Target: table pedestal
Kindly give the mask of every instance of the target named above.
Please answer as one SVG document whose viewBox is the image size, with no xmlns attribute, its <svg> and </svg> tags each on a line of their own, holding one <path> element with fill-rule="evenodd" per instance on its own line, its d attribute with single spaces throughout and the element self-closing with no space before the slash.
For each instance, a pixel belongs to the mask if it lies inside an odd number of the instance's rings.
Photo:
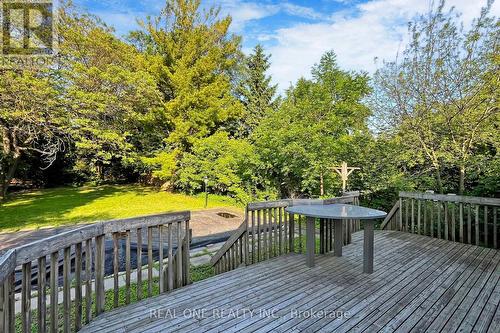
<svg viewBox="0 0 500 333">
<path fill-rule="evenodd" d="M 374 247 L 374 221 L 366 220 L 364 223 L 364 233 L 363 256 L 363 273 L 367 273 L 369 274 L 373 273 L 373 269 Z"/>
<path fill-rule="evenodd" d="M 334 220 L 334 255 L 337 257 L 342 257 L 343 236 L 343 221 L 341 220 Z"/>
<path fill-rule="evenodd" d="M 307 217 L 306 220 L 306 263 L 308 267 L 314 267 L 315 263 L 314 264 L 315 258 L 314 260 L 315 254 L 315 218 L 311 217 Z"/>
</svg>

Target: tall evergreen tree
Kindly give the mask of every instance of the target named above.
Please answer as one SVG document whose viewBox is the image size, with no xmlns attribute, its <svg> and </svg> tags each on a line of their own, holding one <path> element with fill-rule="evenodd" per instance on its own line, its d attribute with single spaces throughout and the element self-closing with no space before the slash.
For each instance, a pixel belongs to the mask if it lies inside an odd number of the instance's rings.
<svg viewBox="0 0 500 333">
<path fill-rule="evenodd" d="M 168 0 L 161 14 L 144 25 L 146 34 L 135 34 L 135 44 L 162 58 L 162 63 L 158 68 L 159 88 L 163 94 L 167 129 L 164 134 L 163 146 L 157 148 L 149 158 L 145 158 L 144 162 L 153 167 L 152 175 L 168 184 L 175 180 L 177 167 L 184 153 L 189 153 L 197 140 L 211 136 L 218 130 L 225 128 L 241 115 L 243 107 L 234 94 L 232 82 L 242 57 L 240 37 L 230 34 L 228 30 L 231 23 L 231 17 L 220 17 L 218 8 L 201 9 L 199 0 Z"/>
<path fill-rule="evenodd" d="M 163 63 L 159 69 L 160 89 L 164 95 L 166 114 L 170 128 L 166 141 L 170 147 L 188 151 L 196 139 L 209 136 L 228 122 L 241 114 L 241 105 L 232 92 L 231 82 L 242 55 L 240 41 L 240 37 L 230 34 L 228 30 L 231 23 L 231 17 L 220 17 L 218 8 L 200 9 L 200 0 L 168 0 L 165 7 L 160 15 L 146 23 L 147 34 L 144 38 L 146 42 L 152 44 L 148 49 L 162 57 Z"/>
<path fill-rule="evenodd" d="M 245 107 L 244 113 L 241 119 L 238 131 L 239 135 L 244 137 L 250 135 L 253 130 L 270 111 L 277 109 L 278 101 L 275 97 L 277 85 L 271 85 L 271 77 L 265 75 L 270 66 L 270 55 L 266 55 L 262 46 L 259 44 L 253 49 L 253 53 L 247 57 L 244 70 L 244 76 L 238 88 L 238 92 Z"/>
</svg>

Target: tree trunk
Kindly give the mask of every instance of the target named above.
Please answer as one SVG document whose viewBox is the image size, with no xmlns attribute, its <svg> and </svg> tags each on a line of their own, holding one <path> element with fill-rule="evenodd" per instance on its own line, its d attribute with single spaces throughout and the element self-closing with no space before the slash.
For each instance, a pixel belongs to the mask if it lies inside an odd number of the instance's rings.
<svg viewBox="0 0 500 333">
<path fill-rule="evenodd" d="M 438 190 L 439 194 L 443 194 L 444 191 L 443 188 L 441 177 L 441 170 L 439 166 L 436 166 L 436 177 Z"/>
<path fill-rule="evenodd" d="M 465 186 L 465 166 L 463 165 L 460 166 L 459 184 L 459 195 L 463 195 Z"/>
<path fill-rule="evenodd" d="M 0 192 L 0 196 L 2 200 L 6 198 L 7 197 L 7 193 L 10 182 L 14 176 L 18 166 L 21 155 L 19 152 L 16 152 L 13 157 L 6 173 L 3 178 L 3 182 L 1 185 Z"/>
<path fill-rule="evenodd" d="M 322 170 L 320 173 L 320 196 L 323 196 L 324 194 L 324 178 Z"/>
</svg>

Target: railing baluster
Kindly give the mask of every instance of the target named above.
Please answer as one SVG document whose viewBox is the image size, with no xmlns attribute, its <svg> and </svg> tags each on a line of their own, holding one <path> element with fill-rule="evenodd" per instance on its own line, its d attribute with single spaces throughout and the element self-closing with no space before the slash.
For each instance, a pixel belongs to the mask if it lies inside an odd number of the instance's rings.
<svg viewBox="0 0 500 333">
<path fill-rule="evenodd" d="M 276 241 L 274 233 L 274 227 L 275 227 L 274 223 L 275 221 L 274 220 L 273 209 L 269 209 L 268 211 L 269 229 L 269 258 L 273 257 L 274 255 L 274 244 Z"/>
<path fill-rule="evenodd" d="M 278 227 L 280 227 L 281 226 L 278 219 L 278 215 L 277 208 L 273 208 L 273 219 L 274 237 L 273 252 L 274 256 L 278 256 L 280 254 L 279 247 L 280 241 L 278 238 Z"/>
<path fill-rule="evenodd" d="M 167 266 L 168 276 L 167 287 L 168 291 L 170 291 L 174 289 L 174 275 L 173 271 L 174 267 L 173 258 L 173 245 L 172 230 L 173 224 L 169 224 L 168 227 L 168 236 L 167 234 L 168 242 L 168 268 Z"/>
<path fill-rule="evenodd" d="M 105 253 L 105 248 L 104 243 L 105 239 L 105 235 L 101 235 L 96 237 L 96 268 L 95 266 L 96 276 L 96 314 L 98 315 L 104 312 L 105 301 L 104 278 Z"/>
<path fill-rule="evenodd" d="M 4 285 L 4 310 L 5 312 L 4 317 L 7 322 L 3 326 L 10 332 L 15 332 L 15 274 L 14 272 L 8 276 Z"/>
<path fill-rule="evenodd" d="M 471 209 L 471 204 L 468 204 L 468 211 L 467 226 L 468 230 L 467 232 L 468 244 L 471 244 L 472 242 L 472 226 Z"/>
<path fill-rule="evenodd" d="M 152 295 L 153 272 L 153 246 L 152 227 L 148 227 L 148 231 L 147 229 L 148 235 L 148 297 L 151 297 Z"/>
<path fill-rule="evenodd" d="M 131 294 L 131 241 L 130 230 L 126 230 L 125 234 L 126 240 L 126 252 L 125 250 L 126 256 L 125 261 L 126 265 L 125 286 L 125 298 L 126 298 L 125 302 L 126 304 L 130 304 Z"/>
<path fill-rule="evenodd" d="M 4 281 L 0 282 L 0 332 L 6 332 L 7 330 L 6 326 L 8 325 L 8 322 L 6 310 L 6 299 L 8 298 L 6 294 L 7 289 L 8 279 Z"/>
<path fill-rule="evenodd" d="M 54 333 L 58 331 L 58 274 L 59 270 L 58 259 L 58 251 L 51 253 L 50 279 L 50 313 L 51 311 L 50 331 Z"/>
<path fill-rule="evenodd" d="M 479 205 L 476 205 L 475 208 L 475 244 L 478 245 L 479 245 L 480 239 L 479 230 L 480 232 L 479 221 Z"/>
<path fill-rule="evenodd" d="M 180 287 L 182 284 L 182 276 L 183 278 L 182 271 L 182 237 L 181 233 L 182 231 L 180 223 L 177 223 L 176 227 L 177 227 L 177 278 L 177 287 Z"/>
<path fill-rule="evenodd" d="M 406 232 L 410 232 L 409 229 L 409 199 L 405 200 L 405 206 L 406 210 L 405 219 L 405 230 Z"/>
<path fill-rule="evenodd" d="M 70 332 L 71 328 L 71 278 L 70 280 L 71 266 L 70 256 L 71 254 L 71 247 L 67 247 L 64 249 L 63 270 L 63 332 Z"/>
<path fill-rule="evenodd" d="M 437 211 L 438 227 L 437 234 L 439 239 L 442 239 L 441 226 L 441 202 L 438 201 L 437 204 Z"/>
<path fill-rule="evenodd" d="M 113 242 L 113 271 L 114 269 L 113 276 L 114 284 L 113 293 L 114 297 L 113 298 L 113 304 L 114 308 L 118 307 L 119 305 L 119 234 L 120 233 L 116 232 L 112 234 Z"/>
<path fill-rule="evenodd" d="M 250 252 L 249 245 L 250 247 L 249 238 L 249 223 L 248 219 L 249 219 L 248 209 L 246 209 L 245 212 L 245 218 L 246 226 L 245 237 L 244 252 L 245 250 L 244 261 L 245 265 L 249 265 L 250 264 L 249 253 Z"/>
<path fill-rule="evenodd" d="M 493 224 L 493 243 L 494 248 L 498 248 L 498 243 L 497 224 L 497 207 L 494 207 Z"/>
<path fill-rule="evenodd" d="M 399 213 L 400 211 L 399 218 L 399 231 L 403 231 L 403 216 L 402 211 L 403 213 L 403 200 L 400 196 L 399 201 Z"/>
<path fill-rule="evenodd" d="M 280 242 L 279 246 L 280 250 L 280 255 L 286 253 L 285 247 L 286 245 L 286 228 L 285 219 L 284 221 L 285 215 L 286 215 L 283 207 L 279 207 L 281 208 L 278 208 L 279 217 L 279 234 Z"/>
<path fill-rule="evenodd" d="M 37 290 L 38 293 L 37 298 L 37 310 L 38 328 L 38 332 L 42 333 L 46 331 L 46 258 L 47 257 L 43 256 L 38 259 L 38 263 Z"/>
<path fill-rule="evenodd" d="M 456 205 L 455 203 L 451 203 L 452 214 L 451 219 L 451 231 L 452 241 L 455 241 L 456 239 Z"/>
<path fill-rule="evenodd" d="M 158 229 L 158 236 L 159 242 L 158 246 L 159 252 L 159 292 L 161 295 L 164 291 L 164 286 L 163 265 L 163 258 L 164 260 L 163 251 L 163 226 L 159 224 Z"/>
<path fill-rule="evenodd" d="M 463 203 L 459 203 L 459 240 L 462 244 L 464 241 L 464 221 Z"/>
<path fill-rule="evenodd" d="M 417 203 L 417 232 L 420 236 L 421 232 L 421 200 L 418 200 Z"/>
<path fill-rule="evenodd" d="M 488 206 L 485 205 L 484 208 L 484 246 L 487 247 L 488 245 Z"/>
<path fill-rule="evenodd" d="M 136 280 L 137 281 L 136 296 L 138 301 L 142 299 L 143 288 L 142 287 L 142 228 L 138 228 L 136 229 L 137 239 L 136 259 L 137 263 L 137 271 Z"/>
<path fill-rule="evenodd" d="M 251 232 L 252 230 L 251 239 L 251 261 L 253 265 L 256 261 L 255 254 L 256 256 L 255 245 L 255 240 L 256 236 L 255 229 L 255 212 L 253 209 L 251 212 Z"/>
<path fill-rule="evenodd" d="M 325 235 L 323 219 L 319 219 L 319 225 L 320 229 L 319 234 L 319 252 L 320 254 L 324 254 L 324 233 Z"/>
<path fill-rule="evenodd" d="M 82 266 L 82 243 L 77 243 L 75 246 L 75 304 L 75 331 L 79 331 L 82 326 L 82 288 L 81 284 Z"/>
<path fill-rule="evenodd" d="M 298 216 L 298 221 L 299 239 L 299 253 L 302 253 L 303 249 L 303 245 L 302 230 L 302 216 Z"/>
<path fill-rule="evenodd" d="M 22 328 L 23 332 L 31 332 L 31 320 L 32 322 L 31 313 L 31 261 L 22 265 Z"/>
<path fill-rule="evenodd" d="M 185 280 L 185 285 L 187 285 L 191 283 L 190 269 L 190 243 L 191 239 L 190 230 L 190 224 L 189 220 L 187 220 L 183 223 L 185 223 L 185 248 L 183 253 L 184 253 L 185 272 L 185 276 L 186 282 Z"/>
<path fill-rule="evenodd" d="M 261 235 L 262 237 L 261 230 L 261 211 L 259 210 L 257 210 L 257 262 L 260 262 L 261 260 Z"/>
<path fill-rule="evenodd" d="M 4 282 L 0 282 L 0 332 L 6 332 L 7 330 L 6 326 L 8 325 L 8 322 L 6 310 L 6 299 L 8 298 L 5 293 L 7 289 L 6 290 L 7 282 L 7 278 Z"/>
<path fill-rule="evenodd" d="M 85 318 L 85 323 L 87 324 L 91 321 L 92 317 L 92 239 L 86 240 L 85 252 L 85 256 L 86 286 L 85 291 L 86 305 L 85 309 L 86 313 Z"/>
<path fill-rule="evenodd" d="M 288 215 L 284 208 L 283 207 L 283 212 L 284 232 L 283 245 L 284 253 L 289 253 L 289 239 L 288 241 L 289 233 L 289 224 Z"/>
<path fill-rule="evenodd" d="M 263 242 L 262 246 L 263 254 L 263 260 L 267 260 L 268 258 L 268 251 L 267 246 L 268 248 L 267 235 L 267 226 L 268 228 L 267 219 L 267 211 L 265 208 L 262 212 L 263 214 L 263 218 L 262 222 L 263 226 Z"/>
<path fill-rule="evenodd" d="M 446 201 L 444 204 L 444 239 L 447 240 L 448 240 L 448 230 L 449 232 L 448 225 L 449 222 L 448 217 L 448 205 L 449 205 Z"/>
<path fill-rule="evenodd" d="M 294 214 L 288 214 L 289 218 L 288 220 L 289 226 L 289 252 L 295 252 L 294 240 L 295 234 L 295 225 Z"/>
</svg>

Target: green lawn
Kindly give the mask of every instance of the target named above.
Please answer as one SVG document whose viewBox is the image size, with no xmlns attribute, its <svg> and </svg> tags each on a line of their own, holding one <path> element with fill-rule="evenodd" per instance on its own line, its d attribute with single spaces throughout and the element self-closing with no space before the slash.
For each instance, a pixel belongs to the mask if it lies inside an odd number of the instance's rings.
<svg viewBox="0 0 500 333">
<path fill-rule="evenodd" d="M 204 208 L 205 199 L 204 195 L 190 196 L 160 191 L 154 188 L 135 185 L 118 185 L 116 186 L 107 186 L 49 189 L 14 195 L 9 200 L 0 206 L 0 232 L 24 230 L 75 224 L 83 222 L 138 216 L 172 211 L 189 210 L 198 210 Z M 209 195 L 208 208 L 230 206 L 236 207 L 237 205 L 233 199 L 223 196 Z"/>
</svg>

